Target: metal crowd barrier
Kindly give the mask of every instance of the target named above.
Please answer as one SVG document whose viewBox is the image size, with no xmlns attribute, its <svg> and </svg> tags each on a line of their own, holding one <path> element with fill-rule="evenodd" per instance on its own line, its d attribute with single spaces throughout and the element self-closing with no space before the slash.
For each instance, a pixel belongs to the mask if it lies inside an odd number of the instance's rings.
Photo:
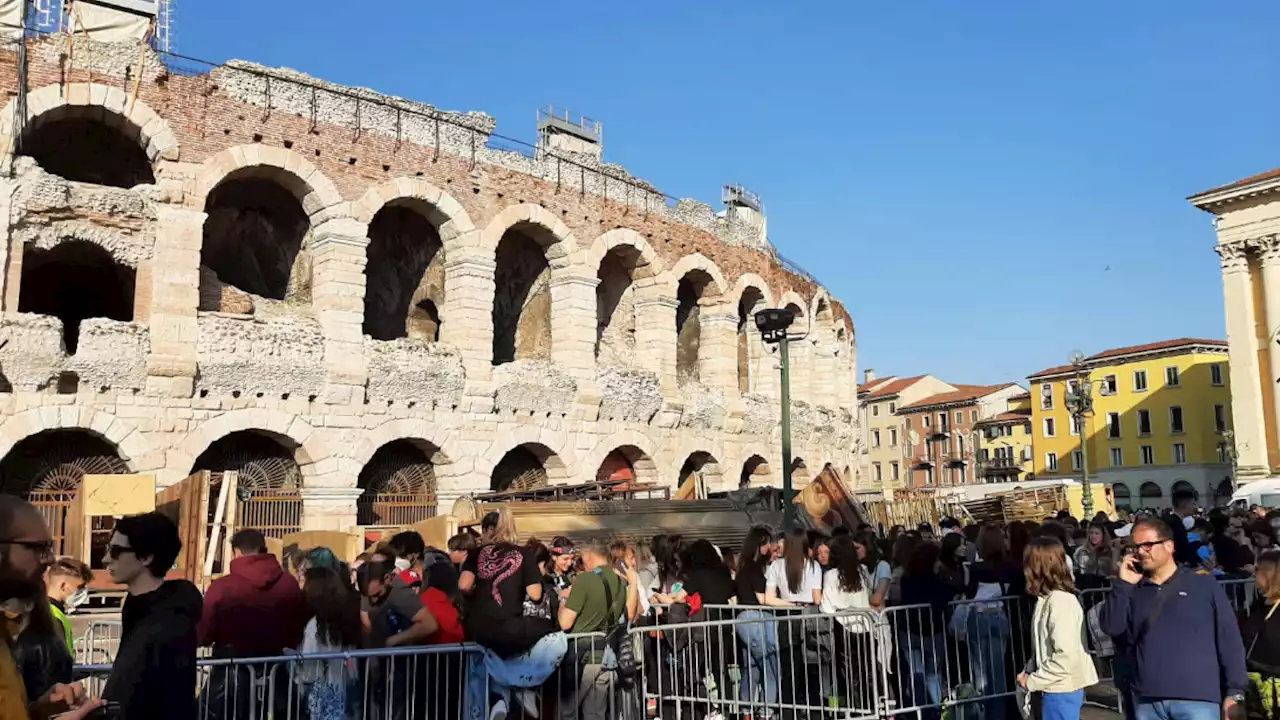
<svg viewBox="0 0 1280 720">
<path fill-rule="evenodd" d="M 90 621 L 83 633 L 74 641 L 75 661 L 77 665 L 108 664 L 113 662 L 118 649 L 122 632 L 121 620 L 117 619 L 95 619 Z"/>
</svg>

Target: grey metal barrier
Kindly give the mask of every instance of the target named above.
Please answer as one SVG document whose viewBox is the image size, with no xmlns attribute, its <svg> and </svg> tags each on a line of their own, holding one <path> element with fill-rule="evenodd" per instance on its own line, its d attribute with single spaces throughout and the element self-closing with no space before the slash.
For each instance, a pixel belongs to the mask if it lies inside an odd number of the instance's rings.
<svg viewBox="0 0 1280 720">
<path fill-rule="evenodd" d="M 74 662 L 79 665 L 103 664 L 112 662 L 118 649 L 122 632 L 121 619 L 95 619 L 90 621 L 81 635 L 74 640 Z"/>
</svg>

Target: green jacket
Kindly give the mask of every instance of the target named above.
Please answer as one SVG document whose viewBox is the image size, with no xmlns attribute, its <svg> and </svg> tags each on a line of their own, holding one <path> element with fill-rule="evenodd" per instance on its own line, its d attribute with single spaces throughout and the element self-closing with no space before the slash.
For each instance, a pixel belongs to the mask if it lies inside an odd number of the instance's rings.
<svg viewBox="0 0 1280 720">
<path fill-rule="evenodd" d="M 68 651 L 74 659 L 75 655 L 74 640 L 71 623 L 65 612 L 55 604 L 51 602 L 49 606 L 52 612 L 54 619 L 59 623 L 63 630 L 64 636 Z"/>
</svg>

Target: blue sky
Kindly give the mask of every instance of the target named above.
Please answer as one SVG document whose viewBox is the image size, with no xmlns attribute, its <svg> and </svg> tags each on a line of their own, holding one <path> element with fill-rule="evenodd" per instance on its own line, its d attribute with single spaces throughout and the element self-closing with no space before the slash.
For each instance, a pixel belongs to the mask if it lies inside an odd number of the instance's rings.
<svg viewBox="0 0 1280 720">
<path fill-rule="evenodd" d="M 783 253 L 811 271 L 847 306 L 856 324 L 860 366 L 900 375 L 930 372 L 955 382 L 1004 382 L 1065 361 L 1070 353 L 1184 336 L 1225 337 L 1220 278 L 1210 217 L 1187 205 L 1185 196 L 1280 165 L 1280 53 L 1274 52 L 1280 5 L 1272 0 L 1080 0 L 1055 4 L 1011 0 L 886 2 L 651 1 L 643 3 L 386 3 L 356 13 L 349 1 L 184 0 L 178 3 L 177 49 L 214 62 L 236 57 L 300 69 L 336 82 L 361 85 L 455 110 L 480 110 L 497 117 L 500 134 L 533 140 L 535 108 L 552 102 L 604 121 L 606 158 L 674 195 L 718 203 L 720 185 L 738 181 L 759 192 L 767 205 L 771 238 Z"/>
</svg>

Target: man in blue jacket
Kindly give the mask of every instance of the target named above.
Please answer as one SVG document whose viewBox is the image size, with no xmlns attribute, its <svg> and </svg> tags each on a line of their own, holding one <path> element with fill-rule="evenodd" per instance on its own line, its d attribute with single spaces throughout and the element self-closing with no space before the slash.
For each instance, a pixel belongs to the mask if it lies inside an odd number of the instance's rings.
<svg viewBox="0 0 1280 720">
<path fill-rule="evenodd" d="M 1133 694 L 1137 699 L 1136 720 L 1219 720 L 1237 704 L 1243 705 L 1247 680 L 1243 642 L 1226 594 L 1213 576 L 1179 566 L 1175 561 L 1173 533 L 1164 521 L 1145 518 L 1134 525 L 1131 535 L 1135 552 L 1125 556 L 1118 570 L 1118 579 L 1099 613 L 1102 630 L 1128 648 L 1134 665 Z"/>
</svg>

